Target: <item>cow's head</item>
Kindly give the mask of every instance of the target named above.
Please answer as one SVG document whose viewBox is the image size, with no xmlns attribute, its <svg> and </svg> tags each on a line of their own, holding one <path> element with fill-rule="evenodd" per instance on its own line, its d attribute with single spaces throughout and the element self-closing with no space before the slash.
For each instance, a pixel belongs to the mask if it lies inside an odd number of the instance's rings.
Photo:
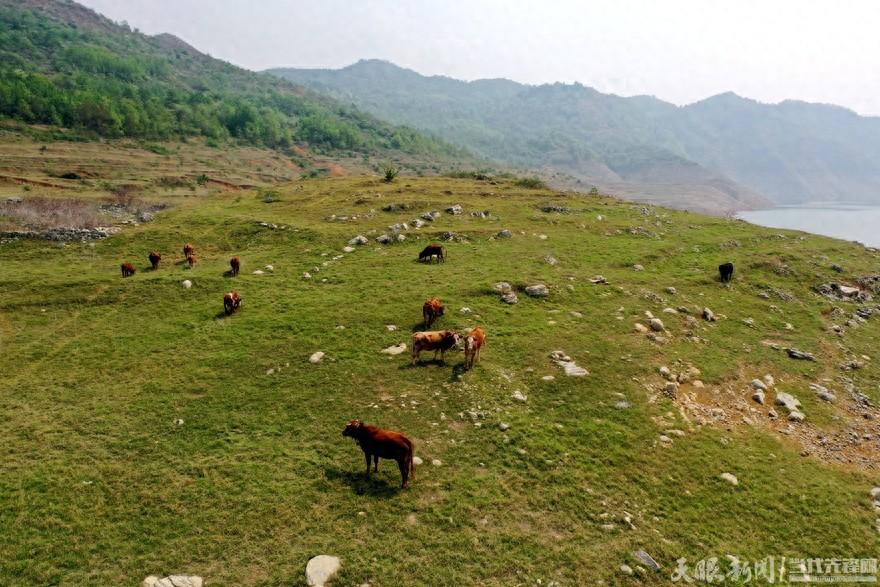
<svg viewBox="0 0 880 587">
<path fill-rule="evenodd" d="M 452 344 L 451 346 L 457 348 L 461 348 L 462 338 L 460 334 L 456 332 L 446 330 L 444 336 L 447 340 L 451 340 Z"/>
<path fill-rule="evenodd" d="M 443 316 L 445 312 L 445 305 L 441 304 L 439 304 L 438 307 L 438 314 L 439 316 Z"/>
<path fill-rule="evenodd" d="M 357 437 L 357 433 L 363 424 L 357 419 L 352 419 L 354 420 L 349 421 L 342 433 L 343 437 L 344 436 L 355 438 Z"/>
</svg>

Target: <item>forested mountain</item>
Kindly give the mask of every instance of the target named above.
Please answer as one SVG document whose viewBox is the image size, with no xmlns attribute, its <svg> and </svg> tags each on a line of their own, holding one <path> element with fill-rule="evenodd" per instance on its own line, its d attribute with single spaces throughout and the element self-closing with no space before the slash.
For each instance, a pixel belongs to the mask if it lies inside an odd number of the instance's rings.
<svg viewBox="0 0 880 587">
<path fill-rule="evenodd" d="M 301 143 L 317 149 L 371 152 L 380 149 L 432 156 L 467 157 L 461 150 L 408 128 L 390 125 L 356 109 L 274 77 L 248 71 L 203 54 L 171 35 L 148 36 L 116 23 L 70 0 L 0 0 L 0 116 L 28 123 L 64 127 L 87 136 L 163 139 L 199 135 L 214 141 L 228 140 L 276 148 Z"/>
<path fill-rule="evenodd" d="M 441 76 L 427 77 L 384 61 L 368 60 L 339 70 L 275 69 L 274 74 L 334 95 L 391 121 L 421 128 L 486 156 L 521 165 L 559 169 L 604 187 L 652 191 L 675 185 L 694 196 L 677 205 L 694 204 L 693 198 L 708 198 L 712 187 L 730 196 L 729 205 L 745 206 L 760 200 L 759 194 L 777 203 L 816 201 L 880 202 L 880 119 L 860 116 L 844 108 L 791 101 L 772 106 L 727 93 L 682 108 L 646 95 L 628 98 L 605 94 L 578 84 L 524 85 L 506 80 L 461 81 Z"/>
</svg>

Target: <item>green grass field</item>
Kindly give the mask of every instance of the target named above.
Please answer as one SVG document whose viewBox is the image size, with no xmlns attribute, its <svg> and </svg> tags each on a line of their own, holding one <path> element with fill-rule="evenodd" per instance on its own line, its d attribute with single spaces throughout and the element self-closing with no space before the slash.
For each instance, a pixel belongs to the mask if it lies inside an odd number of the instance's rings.
<svg viewBox="0 0 880 587">
<path fill-rule="evenodd" d="M 390 184 L 365 177 L 301 181 L 280 187 L 280 201 L 268 204 L 253 190 L 175 198 L 155 219 L 100 242 L 60 245 L 37 241 L 4 242 L 0 254 L 0 585 L 138 585 L 147 574 L 196 573 L 210 585 L 302 585 L 306 560 L 322 552 L 343 558 L 343 570 L 334 585 L 411 586 L 492 586 L 668 584 L 677 558 L 795 556 L 876 558 L 880 542 L 868 491 L 878 483 L 878 421 L 857 417 L 839 378 L 845 374 L 877 405 L 880 401 L 880 316 L 838 337 L 827 328 L 846 319 L 828 313 L 833 304 L 810 290 L 820 283 L 880 272 L 880 256 L 854 244 L 712 218 L 577 195 L 516 187 L 514 182 L 402 177 Z M 430 294 L 448 304 L 438 329 L 484 325 L 488 339 L 479 365 L 458 377 L 461 352 L 411 367 L 408 353 L 391 357 L 378 351 L 408 339 Z M 408 434 L 423 461 L 409 490 L 400 491 L 396 464 L 383 460 L 377 477 L 364 479 L 362 452 L 340 431 L 352 417 Z M 749 399 L 751 379 L 768 374 L 803 403 L 807 421 L 792 426 Z M 407 241 L 384 247 L 371 240 L 389 225 L 460 202 L 466 211 L 406 232 Z M 678 401 L 661 394 L 660 366 L 699 368 L 705 389 L 682 385 Z M 504 305 L 490 286 L 498 281 L 548 284 L 550 296 Z M 417 264 L 417 251 L 447 230 L 468 238 L 448 244 L 446 264 Z M 662 318 L 670 333 L 663 344 L 633 330 L 647 310 Z M 548 356 L 561 349 L 591 372 L 586 378 L 566 377 Z M 622 575 L 620 565 L 640 566 L 631 553 L 644 548 L 662 565 L 661 571 Z M 854 430 L 860 438 L 833 454 L 816 449 L 818 436 L 846 435 Z M 222 295 L 234 287 L 245 301 L 239 314 L 222 317 Z M 794 361 L 768 343 L 814 352 L 818 362 Z M 738 269 L 730 287 L 718 283 L 716 266 L 731 259 Z M 807 386 L 826 379 L 839 400 L 823 403 Z M 724 410 L 726 418 L 701 426 L 695 405 Z M 338 258 L 350 237 L 365 233 L 372 242 Z M 179 250 L 193 242 L 199 263 L 186 270 Z M 242 256 L 242 274 L 233 280 L 225 275 L 229 256 Z M 148 271 L 147 253 L 156 248 L 165 255 L 159 271 Z M 665 307 L 689 306 L 699 321 L 661 312 Z M 843 373 L 839 364 L 865 354 L 863 369 Z M 768 287 L 792 294 L 792 301 L 757 296 Z M 704 305 L 722 317 L 712 324 L 698 318 Z M 135 277 L 120 278 L 121 261 L 137 265 Z M 542 213 L 545 203 L 569 207 L 570 213 Z M 382 212 L 391 202 L 411 205 L 407 212 Z M 724 471 L 738 476 L 738 487 L 717 478 Z M 320 365 L 308 364 L 315 350 L 327 353 Z M 492 238 L 503 227 L 513 232 L 511 239 Z M 510 399 L 517 389 L 529 398 L 524 404 Z M 488 220 L 468 213 L 490 209 Z M 357 220 L 325 220 L 334 213 Z M 251 274 L 271 263 L 275 272 Z M 610 285 L 590 283 L 600 273 Z M 631 407 L 614 408 L 623 396 Z"/>
</svg>

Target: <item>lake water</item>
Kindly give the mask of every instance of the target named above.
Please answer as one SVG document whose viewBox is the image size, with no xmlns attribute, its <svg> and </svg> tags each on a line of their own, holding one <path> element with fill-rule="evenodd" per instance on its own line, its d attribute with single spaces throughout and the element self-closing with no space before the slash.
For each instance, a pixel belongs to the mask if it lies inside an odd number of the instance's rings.
<svg viewBox="0 0 880 587">
<path fill-rule="evenodd" d="M 792 229 L 853 241 L 857 241 L 872 247 L 880 247 L 880 206 L 849 205 L 841 204 L 812 204 L 814 205 L 784 206 L 771 209 L 739 212 L 738 217 L 752 223 L 768 227 Z"/>
</svg>

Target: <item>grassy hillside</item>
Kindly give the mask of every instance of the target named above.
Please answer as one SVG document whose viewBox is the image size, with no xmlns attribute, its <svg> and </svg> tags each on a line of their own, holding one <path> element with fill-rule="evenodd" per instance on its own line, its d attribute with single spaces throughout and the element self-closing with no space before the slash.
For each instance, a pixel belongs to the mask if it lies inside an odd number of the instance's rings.
<svg viewBox="0 0 880 587">
<path fill-rule="evenodd" d="M 775 203 L 820 201 L 877 202 L 880 161 L 880 118 L 863 117 L 841 107 L 789 101 L 772 106 L 727 93 L 682 108 L 649 96 L 623 97 L 605 94 L 579 84 L 522 85 L 508 80 L 481 80 L 466 82 L 440 76 L 426 77 L 386 62 L 369 60 L 338 70 L 271 69 L 276 75 L 332 94 L 391 121 L 424 129 L 488 157 L 525 166 L 544 166 L 562 170 L 620 194 L 640 194 L 681 207 L 720 211 L 712 199 L 721 200 L 728 209 L 766 204 L 764 197 Z M 682 192 L 698 190 L 693 196 Z"/>
<path fill-rule="evenodd" d="M 0 117 L 28 123 L 72 129 L 67 135 L 81 138 L 124 137 L 154 140 L 201 136 L 216 144 L 227 142 L 284 149 L 297 145 L 324 152 L 382 153 L 416 155 L 426 160 L 468 159 L 466 152 L 407 128 L 395 126 L 293 84 L 241 69 L 203 54 L 170 35 L 147 36 L 109 20 L 74 2 L 59 0 L 0 0 Z"/>
<path fill-rule="evenodd" d="M 292 181 L 269 203 L 255 190 L 199 194 L 157 192 L 152 196 L 172 207 L 103 241 L 60 245 L 25 240 L 0 242 L 0 469 L 0 585 L 136 585 L 147 575 L 186 572 L 204 576 L 208 585 L 300 585 L 307 558 L 322 552 L 342 557 L 344 566 L 336 585 L 510 585 L 667 584 L 676 562 L 732 554 L 751 560 L 769 556 L 876 557 L 880 539 L 868 491 L 878 484 L 878 409 L 854 403 L 848 385 L 880 403 L 880 357 L 875 356 L 880 318 L 853 319 L 854 304 L 819 297 L 812 286 L 880 272 L 878 252 L 840 241 L 593 197 L 518 187 L 516 182 L 434 178 L 381 182 L 377 177 Z M 390 357 L 379 350 L 408 340 L 426 296 L 438 295 L 449 306 L 438 327 L 484 326 L 489 337 L 478 367 L 461 374 L 458 355 L 412 367 L 406 354 Z M 384 461 L 373 481 L 363 479 L 361 453 L 340 431 L 354 417 L 410 435 L 423 462 L 410 489 L 401 493 L 394 465 Z M 408 231 L 406 241 L 386 247 L 372 241 L 389 225 L 461 203 L 466 211 Z M 506 306 L 491 285 L 546 283 L 550 296 Z M 803 403 L 804 423 L 767 415 L 778 389 L 793 394 Z M 455 233 L 445 265 L 415 263 L 419 249 L 445 232 Z M 562 349 L 591 373 L 567 378 L 548 355 Z M 764 406 L 751 401 L 750 381 L 769 373 L 776 379 Z M 689 375 L 674 398 L 664 394 L 660 366 Z M 245 299 L 239 314 L 222 317 L 222 295 L 234 287 Z M 662 318 L 668 331 L 653 339 L 634 328 L 648 322 L 646 311 Z M 732 285 L 717 283 L 715 266 L 730 259 L 738 266 Z M 643 571 L 632 553 L 643 548 L 661 564 L 661 572 Z M 184 269 L 179 251 L 184 242 L 194 243 L 199 261 L 192 271 Z M 235 280 L 224 275 L 231 255 L 241 255 L 244 272 Z M 838 399 L 827 404 L 808 388 L 811 382 L 828 386 Z M 788 359 L 785 346 L 813 352 L 817 362 Z M 371 237 L 370 243 L 346 254 L 343 247 L 357 233 Z M 158 272 L 145 269 L 151 248 L 165 254 Z M 118 276 L 120 261 L 133 261 L 139 272 L 128 280 Z M 698 317 L 707 305 L 719 318 L 712 323 Z M 718 478 L 725 471 L 739 478 L 737 487 Z M 327 353 L 321 364 L 307 362 L 316 350 Z M 620 573 L 622 563 L 635 568 L 635 577 Z M 855 359 L 861 369 L 840 370 Z M 543 212 L 549 204 L 569 211 Z M 599 273 L 609 285 L 590 282 Z M 513 238 L 494 238 L 504 228 Z"/>
</svg>

